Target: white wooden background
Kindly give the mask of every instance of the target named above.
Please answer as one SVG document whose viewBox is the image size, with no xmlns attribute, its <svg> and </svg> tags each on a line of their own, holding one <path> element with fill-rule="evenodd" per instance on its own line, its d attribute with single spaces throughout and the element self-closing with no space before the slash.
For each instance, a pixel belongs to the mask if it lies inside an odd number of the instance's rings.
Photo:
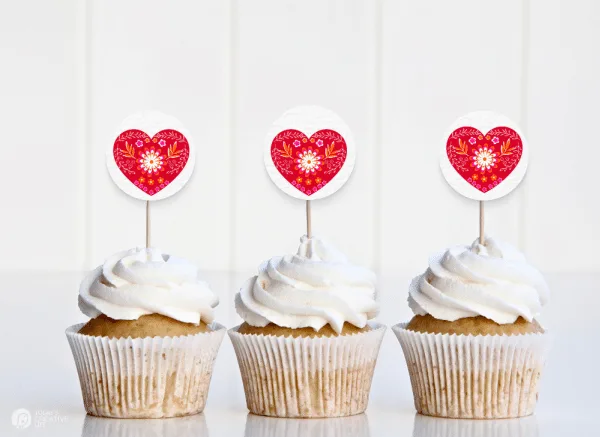
<svg viewBox="0 0 600 437">
<path fill-rule="evenodd" d="M 414 275 L 424 269 L 428 255 L 451 244 L 471 242 L 477 235 L 477 204 L 454 193 L 443 180 L 438 165 L 439 137 L 455 118 L 474 109 L 494 109 L 519 121 L 531 144 L 530 170 L 517 191 L 487 206 L 487 231 L 520 246 L 534 263 L 547 272 L 600 272 L 599 137 L 595 130 L 600 112 L 600 2 L 592 0 L 421 1 L 399 0 L 179 0 L 167 2 L 156 0 L 1 0 L 0 7 L 0 125 L 2 129 L 0 179 L 3 203 L 0 209 L 0 269 L 76 271 L 92 267 L 117 250 L 144 244 L 144 204 L 124 196 L 109 179 L 103 156 L 121 119 L 140 109 L 157 109 L 180 118 L 198 142 L 196 170 L 189 185 L 178 195 L 153 205 L 153 241 L 164 250 L 194 259 L 204 271 L 233 271 L 251 274 L 262 259 L 295 250 L 304 228 L 303 204 L 280 193 L 269 180 L 262 165 L 263 138 L 270 124 L 287 108 L 300 104 L 318 104 L 337 111 L 353 129 L 358 145 L 357 166 L 349 183 L 336 195 L 314 204 L 314 232 L 333 241 L 355 262 L 371 266 L 383 275 Z"/>
</svg>

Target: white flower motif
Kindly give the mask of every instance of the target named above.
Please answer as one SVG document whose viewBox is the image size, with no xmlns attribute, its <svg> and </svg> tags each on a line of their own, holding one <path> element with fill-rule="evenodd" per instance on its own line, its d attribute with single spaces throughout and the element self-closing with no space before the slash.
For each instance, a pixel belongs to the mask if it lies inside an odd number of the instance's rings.
<svg viewBox="0 0 600 437">
<path fill-rule="evenodd" d="M 318 147 L 322 147 L 323 145 L 323 141 L 322 139 L 318 139 L 316 142 L 316 144 Z"/>
<path fill-rule="evenodd" d="M 149 174 L 156 173 L 162 169 L 163 161 L 163 157 L 161 156 L 159 151 L 152 150 L 141 153 L 141 159 L 139 159 L 140 166 L 143 171 Z"/>
<path fill-rule="evenodd" d="M 294 147 L 299 147 L 301 144 L 302 143 L 298 140 L 295 140 L 293 143 Z"/>
<path fill-rule="evenodd" d="M 492 141 L 493 144 L 498 144 L 499 142 L 499 141 L 498 137 L 494 136 L 496 137 L 493 137 L 491 141 Z"/>
<path fill-rule="evenodd" d="M 158 143 L 160 147 L 164 147 L 166 145 L 166 141 L 164 139 L 160 139 Z"/>
<path fill-rule="evenodd" d="M 321 161 L 321 157 L 317 155 L 318 154 L 311 149 L 309 149 L 302 152 L 298 153 L 298 159 L 296 160 L 297 164 L 296 168 L 305 173 L 306 174 L 313 173 L 320 169 Z"/>
<path fill-rule="evenodd" d="M 489 148 L 485 147 L 475 151 L 475 155 L 473 158 L 473 164 L 477 169 L 482 171 L 489 170 L 496 165 L 496 155 L 493 151 L 493 148 L 487 149 Z"/>
<path fill-rule="evenodd" d="M 476 142 L 477 141 L 475 137 L 471 137 L 469 140 L 469 143 L 472 145 L 474 145 Z"/>
<path fill-rule="evenodd" d="M 137 147 L 142 147 L 144 143 L 141 140 L 137 140 L 135 144 L 136 144 Z"/>
</svg>

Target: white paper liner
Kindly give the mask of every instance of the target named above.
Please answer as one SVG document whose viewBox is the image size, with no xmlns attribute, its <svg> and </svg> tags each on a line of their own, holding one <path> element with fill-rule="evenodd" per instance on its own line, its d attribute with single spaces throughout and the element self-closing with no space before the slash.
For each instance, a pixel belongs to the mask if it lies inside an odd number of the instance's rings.
<svg viewBox="0 0 600 437">
<path fill-rule="evenodd" d="M 539 436 L 539 428 L 535 415 L 527 417 L 515 419 L 481 420 L 472 420 L 464 419 L 460 420 L 426 416 L 418 414 L 415 415 L 414 427 L 412 437 L 479 437 L 483 436 L 488 437 L 535 437 Z"/>
<path fill-rule="evenodd" d="M 533 414 L 538 395 L 539 380 L 550 345 L 550 335 L 546 333 L 515 335 L 472 336 L 422 333 L 406 330 L 404 322 L 392 327 L 402 347 L 406 360 L 414 396 L 415 407 L 419 413 L 431 416 L 477 419 L 514 418 Z"/>
<path fill-rule="evenodd" d="M 195 414 L 204 410 L 212 373 L 213 364 L 226 330 L 222 325 L 212 323 L 210 332 L 178 337 L 116 338 L 83 335 L 78 333 L 83 324 L 73 325 L 65 331 L 73 353 L 80 381 L 85 409 L 90 415 L 117 418 L 163 418 Z"/>
<path fill-rule="evenodd" d="M 352 335 L 314 338 L 302 337 L 297 338 L 267 335 L 241 334 L 237 332 L 239 326 L 228 331 L 238 359 L 244 387 L 248 409 L 255 414 L 267 416 L 297 418 L 338 417 L 363 413 L 367 406 L 373 373 L 385 328 L 382 324 L 370 323 L 372 330 Z"/>
<path fill-rule="evenodd" d="M 314 419 L 308 420 L 302 419 L 279 418 L 258 416 L 250 413 L 247 418 L 244 437 L 346 437 L 369 437 L 370 433 L 369 428 L 369 423 L 366 414 L 355 415 L 350 417 Z"/>
<path fill-rule="evenodd" d="M 191 416 L 165 419 L 127 420 L 99 417 L 87 415 L 84 421 L 81 437 L 190 437 L 209 437 L 208 429 L 205 418 L 203 414 L 200 414 Z"/>
</svg>

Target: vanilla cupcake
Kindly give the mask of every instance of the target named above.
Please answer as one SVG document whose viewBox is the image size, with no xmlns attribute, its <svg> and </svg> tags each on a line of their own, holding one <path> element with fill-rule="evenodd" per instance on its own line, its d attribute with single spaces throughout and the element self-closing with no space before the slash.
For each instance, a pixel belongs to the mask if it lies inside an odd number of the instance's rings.
<svg viewBox="0 0 600 437">
<path fill-rule="evenodd" d="M 367 269 L 350 264 L 345 256 L 318 238 L 303 236 L 297 254 L 273 258 L 260 265 L 258 275 L 248 280 L 242 287 L 235 300 L 237 313 L 245 320 L 243 324 L 229 331 L 240 366 L 248 409 L 255 414 L 280 417 L 337 417 L 362 413 L 366 409 L 374 369 L 385 326 L 368 321 L 377 316 L 379 309 L 375 291 L 376 275 Z"/>
<path fill-rule="evenodd" d="M 487 238 L 482 246 L 477 239 L 471 246 L 454 247 L 431 258 L 426 272 L 413 280 L 410 286 L 408 302 L 415 315 L 410 322 L 392 327 L 402 346 L 408 366 L 417 411 L 425 415 L 458 418 L 496 419 L 527 416 L 533 413 L 537 401 L 539 381 L 549 347 L 549 336 L 536 319 L 548 300 L 549 290 L 543 276 L 533 267 L 528 264 L 522 254 L 511 246 Z"/>
<path fill-rule="evenodd" d="M 218 299 L 205 282 L 198 279 L 198 269 L 187 261 L 165 254 L 154 248 L 142 248 L 117 253 L 89 274 L 82 282 L 79 294 L 79 308 L 92 319 L 87 323 L 72 326 L 65 331 L 74 356 L 81 385 L 85 409 L 90 415 L 117 418 L 159 418 L 181 416 L 199 413 L 204 409 L 215 359 L 226 329 L 214 321 L 214 308 L 218 303 Z"/>
</svg>

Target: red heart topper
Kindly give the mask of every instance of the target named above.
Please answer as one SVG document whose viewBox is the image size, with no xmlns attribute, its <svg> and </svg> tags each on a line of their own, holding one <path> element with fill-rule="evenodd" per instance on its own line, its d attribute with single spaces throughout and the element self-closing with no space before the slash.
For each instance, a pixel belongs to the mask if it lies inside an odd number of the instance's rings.
<svg viewBox="0 0 600 437">
<path fill-rule="evenodd" d="M 522 141 L 518 133 L 509 127 L 497 127 L 490 130 L 484 135 L 479 130 L 472 127 L 462 127 L 452 132 L 447 141 L 446 149 L 447 155 L 452 166 L 464 180 L 483 193 L 490 191 L 504 181 L 510 175 L 521 159 L 523 150 Z"/>
<path fill-rule="evenodd" d="M 271 155 L 273 163 L 281 175 L 297 189 L 308 196 L 317 192 L 333 179 L 343 166 L 347 156 L 347 145 L 343 137 L 336 131 L 329 129 L 318 130 L 309 139 L 303 132 L 293 129 L 281 131 L 273 140 L 271 146 Z"/>
<path fill-rule="evenodd" d="M 189 158 L 190 151 L 188 142 L 184 135 L 174 129 L 168 129 L 160 131 L 151 138 L 145 132 L 135 129 L 131 129 L 121 133 L 115 141 L 113 149 L 113 155 L 116 164 L 125 177 L 141 190 L 151 196 L 159 192 L 171 183 L 184 169 Z"/>
</svg>

